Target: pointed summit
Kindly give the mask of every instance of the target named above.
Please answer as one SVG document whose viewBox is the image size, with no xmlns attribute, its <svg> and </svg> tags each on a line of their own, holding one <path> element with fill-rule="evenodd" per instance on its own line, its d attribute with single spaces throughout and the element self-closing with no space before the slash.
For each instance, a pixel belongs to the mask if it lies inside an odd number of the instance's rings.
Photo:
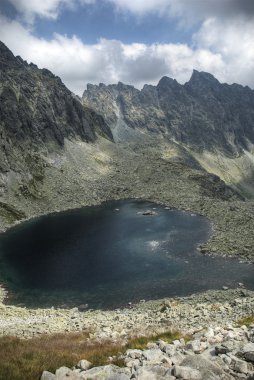
<svg viewBox="0 0 254 380">
<path fill-rule="evenodd" d="M 8 51 L 12 54 L 11 52 L 5 44 L 0 40 L 0 51 L 1 53 L 5 51 Z"/>
<path fill-rule="evenodd" d="M 194 69 L 191 77 L 188 83 L 192 83 L 190 84 L 204 82 L 210 83 L 214 83 L 219 84 L 219 81 L 211 74 L 207 72 L 203 72 L 203 71 L 200 72 Z"/>
<path fill-rule="evenodd" d="M 161 88 L 170 87 L 178 86 L 179 84 L 176 80 L 166 76 L 163 76 L 158 83 L 157 87 Z"/>
<path fill-rule="evenodd" d="M 189 82 L 185 83 L 184 88 L 192 94 L 197 95 L 207 94 L 208 91 L 212 92 L 216 91 L 220 88 L 221 84 L 220 83 L 212 74 L 205 72 L 200 72 L 196 70 L 193 70 L 193 72 Z"/>
<path fill-rule="evenodd" d="M 0 70 L 4 70 L 9 68 L 12 67 L 19 67 L 22 65 L 21 58 L 20 60 L 16 58 L 6 45 L 1 41 L 0 42 L 0 58 L 1 56 L 0 63 Z"/>
<path fill-rule="evenodd" d="M 1 61 L 5 60 L 7 58 L 10 60 L 15 60 L 15 56 L 13 54 L 5 44 L 1 41 L 0 42 L 0 49 Z"/>
</svg>

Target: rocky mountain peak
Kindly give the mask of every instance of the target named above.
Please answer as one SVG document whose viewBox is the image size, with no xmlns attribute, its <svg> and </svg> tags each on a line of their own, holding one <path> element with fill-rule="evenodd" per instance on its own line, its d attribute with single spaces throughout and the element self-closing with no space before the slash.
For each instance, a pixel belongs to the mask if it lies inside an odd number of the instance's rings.
<svg viewBox="0 0 254 380">
<path fill-rule="evenodd" d="M 165 95 L 167 97 L 167 101 L 171 102 L 171 98 L 173 97 L 174 98 L 178 97 L 182 98 L 183 94 L 183 86 L 176 81 L 176 80 L 166 76 L 162 77 L 157 86 L 156 86 L 158 94 L 161 100 Z"/>
<path fill-rule="evenodd" d="M 163 76 L 158 83 L 157 88 L 162 88 L 178 86 L 179 84 L 176 80 L 166 76 Z"/>
<path fill-rule="evenodd" d="M 207 72 L 200 72 L 194 69 L 190 79 L 189 82 L 186 83 L 185 86 L 190 88 L 206 87 L 216 87 L 220 85 L 220 82 L 211 74 Z"/>
<path fill-rule="evenodd" d="M 13 53 L 12 53 L 6 45 L 1 41 L 0 42 L 0 52 L 2 57 L 2 54 L 6 54 L 6 53 L 10 55 L 12 57 L 14 57 Z"/>
<path fill-rule="evenodd" d="M 17 68 L 22 66 L 23 64 L 23 60 L 19 57 L 15 57 L 13 54 L 4 43 L 0 41 L 0 70 L 6 70 L 10 68 Z"/>
</svg>

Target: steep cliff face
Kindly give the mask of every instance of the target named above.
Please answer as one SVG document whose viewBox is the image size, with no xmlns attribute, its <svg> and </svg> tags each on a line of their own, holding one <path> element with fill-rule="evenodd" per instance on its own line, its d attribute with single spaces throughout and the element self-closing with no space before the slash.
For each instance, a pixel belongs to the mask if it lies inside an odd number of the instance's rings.
<svg viewBox="0 0 254 380">
<path fill-rule="evenodd" d="M 161 79 L 157 86 L 145 85 L 141 91 L 121 83 L 107 86 L 102 84 L 98 86 L 88 85 L 82 99 L 83 103 L 95 109 L 104 117 L 114 130 L 120 117 L 129 128 L 146 130 L 151 133 L 165 135 L 198 152 L 205 150 L 212 151 L 218 150 L 228 155 L 234 156 L 241 153 L 244 149 L 249 150 L 250 144 L 254 144 L 254 91 L 249 88 L 235 84 L 231 85 L 222 84 L 210 74 L 202 72 L 194 71 L 190 80 L 184 85 L 179 84 L 176 80 L 166 77 Z"/>
<path fill-rule="evenodd" d="M 82 105 L 79 99 L 68 90 L 59 78 L 46 69 L 39 70 L 34 64 L 29 64 L 20 57 L 15 57 L 12 53 L 4 44 L 0 42 L 0 225 L 4 225 L 29 215 L 56 209 L 63 200 L 59 194 L 59 183 L 63 187 L 62 194 L 70 200 L 75 198 L 69 184 L 76 179 L 78 189 L 78 179 L 88 171 L 89 163 L 93 162 L 90 145 L 103 136 L 108 141 L 112 141 L 112 133 L 102 117 L 93 110 Z M 83 160 L 77 169 L 78 164 L 75 157 L 76 149 L 73 154 L 68 151 L 69 146 L 78 147 Z M 99 168 L 94 165 L 90 165 L 92 174 L 98 176 Z M 63 162 L 66 162 L 66 174 L 62 168 Z M 80 186 L 80 199 L 84 189 Z"/>
<path fill-rule="evenodd" d="M 0 167 L 0 172 L 16 171 L 29 169 L 29 161 L 33 152 L 43 151 L 45 152 L 63 147 L 65 138 L 72 139 L 78 138 L 83 141 L 90 142 L 96 140 L 96 133 L 112 140 L 112 133 L 101 116 L 91 109 L 84 109 L 80 102 L 64 85 L 59 78 L 46 69 L 39 70 L 33 63 L 29 65 L 19 57 L 15 57 L 4 44 L 0 42 Z"/>
</svg>

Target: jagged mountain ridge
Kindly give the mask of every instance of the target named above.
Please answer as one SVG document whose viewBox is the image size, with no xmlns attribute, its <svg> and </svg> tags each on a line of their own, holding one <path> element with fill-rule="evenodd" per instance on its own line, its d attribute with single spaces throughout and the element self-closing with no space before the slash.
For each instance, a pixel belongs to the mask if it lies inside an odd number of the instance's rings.
<svg viewBox="0 0 254 380">
<path fill-rule="evenodd" d="M 254 141 L 254 91 L 247 86 L 222 84 L 210 74 L 194 70 L 189 82 L 182 85 L 175 80 L 164 76 L 156 86 L 144 85 L 143 89 L 139 90 L 132 86 L 120 83 L 107 86 L 103 84 L 95 85 L 88 84 L 82 98 L 83 103 L 96 110 L 102 115 L 113 130 L 117 128 L 120 120 L 122 125 L 138 130 L 147 131 L 154 134 L 158 134 L 176 141 L 199 152 L 204 150 L 213 151 L 217 149 L 229 156 L 239 155 L 244 150 L 249 150 Z"/>
<path fill-rule="evenodd" d="M 27 171 L 31 170 L 31 157 L 39 148 L 46 152 L 63 147 L 65 138 L 79 138 L 84 142 L 94 141 L 97 133 L 112 140 L 112 134 L 104 119 L 94 111 L 88 108 L 84 109 L 80 102 L 66 87 L 59 78 L 46 69 L 39 69 L 35 64 L 29 64 L 20 57 L 15 57 L 12 52 L 0 41 L 0 136 L 1 140 L 0 159 L 0 172 L 4 173 L 12 170 L 16 172 L 23 171 L 26 166 Z"/>
</svg>

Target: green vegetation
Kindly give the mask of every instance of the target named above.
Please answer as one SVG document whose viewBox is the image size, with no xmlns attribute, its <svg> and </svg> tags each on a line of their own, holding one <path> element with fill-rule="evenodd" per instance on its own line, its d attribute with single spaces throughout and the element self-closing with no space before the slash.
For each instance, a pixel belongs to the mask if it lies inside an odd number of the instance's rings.
<svg viewBox="0 0 254 380">
<path fill-rule="evenodd" d="M 110 362 L 118 366 L 125 365 L 120 355 L 130 348 L 145 349 L 148 342 L 154 342 L 160 339 L 170 342 L 176 339 L 183 337 L 179 332 L 168 331 L 157 335 L 146 336 L 132 338 L 124 345 L 107 341 L 102 342 L 93 341 L 89 341 L 87 333 L 75 333 L 63 334 L 45 335 L 27 340 L 23 340 L 15 337 L 4 337 L 0 338 L 0 380 L 35 380 L 39 379 L 44 369 L 54 373 L 56 369 L 62 366 L 73 367 L 82 359 L 87 359 L 95 366 L 109 364 L 109 357 L 114 358 Z"/>
</svg>

